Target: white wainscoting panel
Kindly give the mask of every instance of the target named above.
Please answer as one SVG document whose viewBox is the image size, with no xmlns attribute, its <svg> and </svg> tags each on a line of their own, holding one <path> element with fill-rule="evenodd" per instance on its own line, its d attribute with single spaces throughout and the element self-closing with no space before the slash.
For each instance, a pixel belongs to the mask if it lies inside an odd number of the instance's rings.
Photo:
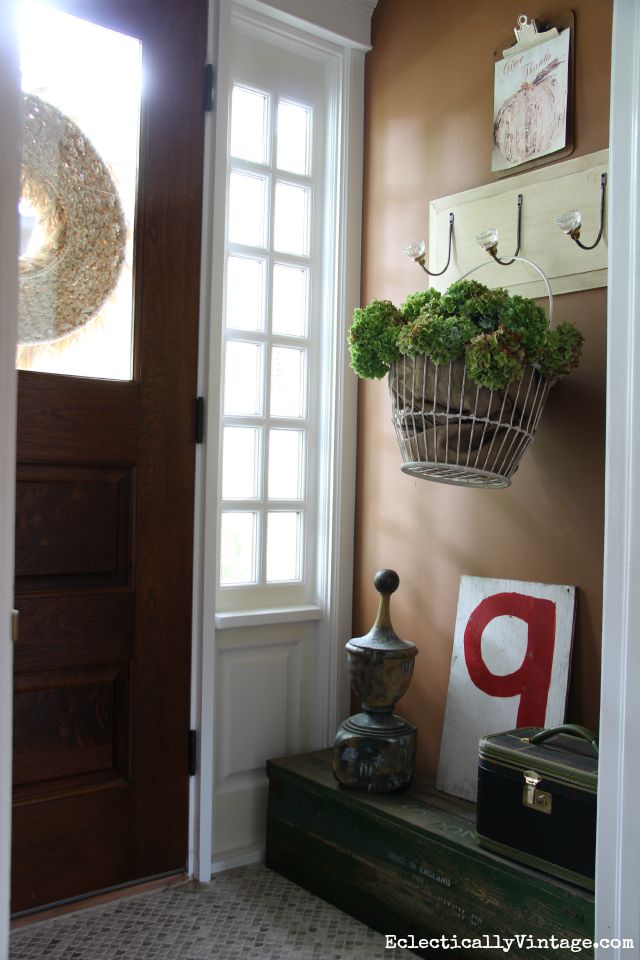
<svg viewBox="0 0 640 960">
<path fill-rule="evenodd" d="M 217 796 L 214 814 L 214 848 L 212 860 L 212 872 L 216 872 L 216 865 L 222 860 L 235 859 L 242 854 L 264 849 L 268 783 L 265 777 L 260 783 L 254 783 L 251 788 L 245 787 L 227 791 Z"/>
<path fill-rule="evenodd" d="M 259 626 L 219 631 L 216 659 L 216 738 L 214 791 L 213 862 L 264 844 L 267 791 L 266 762 L 271 758 L 294 754 L 309 749 L 312 704 L 309 689 L 305 694 L 304 677 L 309 676 L 316 626 L 311 622 L 273 626 Z"/>
<path fill-rule="evenodd" d="M 301 703 L 302 641 L 266 645 L 260 642 L 240 649 L 225 649 L 220 652 L 220 690 L 221 728 L 220 777 L 219 782 L 222 786 L 242 775 L 259 773 L 262 777 L 265 758 L 276 756 L 295 751 L 299 746 L 299 726 L 301 719 Z"/>
</svg>

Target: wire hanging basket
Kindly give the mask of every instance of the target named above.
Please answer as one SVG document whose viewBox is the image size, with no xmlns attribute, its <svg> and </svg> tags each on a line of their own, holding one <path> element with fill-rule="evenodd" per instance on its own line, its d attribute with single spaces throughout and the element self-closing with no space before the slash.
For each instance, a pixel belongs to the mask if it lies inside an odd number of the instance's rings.
<svg viewBox="0 0 640 960">
<path fill-rule="evenodd" d="M 508 486 L 534 436 L 553 381 L 543 376 L 535 366 L 527 365 L 520 379 L 511 383 L 502 391 L 476 385 L 468 376 L 464 358 L 445 364 L 437 365 L 424 355 L 404 358 L 392 364 L 388 376 L 392 408 L 392 421 L 401 453 L 403 473 L 425 479 L 461 486 L 480 488 L 499 488 Z M 548 279 L 537 264 L 520 256 L 514 258 L 535 268 L 545 284 L 549 302 L 548 321 L 552 319 L 553 299 Z M 469 270 L 461 279 L 492 262 L 488 261 Z"/>
</svg>

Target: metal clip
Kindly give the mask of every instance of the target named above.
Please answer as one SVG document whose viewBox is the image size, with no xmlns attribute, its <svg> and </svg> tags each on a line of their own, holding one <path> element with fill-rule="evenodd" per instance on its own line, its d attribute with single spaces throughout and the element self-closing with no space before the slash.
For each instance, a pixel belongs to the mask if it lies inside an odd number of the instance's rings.
<svg viewBox="0 0 640 960">
<path fill-rule="evenodd" d="M 527 769 L 524 773 L 525 784 L 523 788 L 523 797 L 522 801 L 525 806 L 543 813 L 551 814 L 552 797 L 549 792 L 537 789 L 537 786 L 542 778 L 534 771 Z"/>
<path fill-rule="evenodd" d="M 524 14 L 519 14 L 517 22 L 517 27 L 513 29 L 516 39 L 516 43 L 512 46 L 503 51 L 503 56 L 507 58 L 555 38 L 559 35 L 557 28 L 552 28 L 539 32 L 535 20 L 529 21 L 528 17 Z"/>
</svg>

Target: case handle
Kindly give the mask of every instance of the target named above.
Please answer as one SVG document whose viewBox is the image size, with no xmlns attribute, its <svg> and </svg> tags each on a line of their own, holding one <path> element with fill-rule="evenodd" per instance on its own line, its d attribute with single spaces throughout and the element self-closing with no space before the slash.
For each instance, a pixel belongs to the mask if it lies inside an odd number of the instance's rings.
<svg viewBox="0 0 640 960">
<path fill-rule="evenodd" d="M 529 742 L 533 744 L 539 744 L 559 734 L 564 733 L 589 741 L 597 756 L 598 752 L 598 742 L 597 738 L 591 731 L 584 727 L 574 724 L 563 724 L 552 728 L 543 729 L 533 736 L 529 738 Z"/>
</svg>

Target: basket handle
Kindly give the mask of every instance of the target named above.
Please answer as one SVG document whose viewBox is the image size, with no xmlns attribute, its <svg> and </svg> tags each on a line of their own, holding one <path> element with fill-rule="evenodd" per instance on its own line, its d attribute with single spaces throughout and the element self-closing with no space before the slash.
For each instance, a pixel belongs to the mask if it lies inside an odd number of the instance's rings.
<svg viewBox="0 0 640 960">
<path fill-rule="evenodd" d="M 549 279 L 536 262 L 520 256 L 513 256 L 511 260 L 525 263 L 532 267 L 539 275 L 545 285 L 549 303 L 548 310 L 548 320 L 549 326 L 551 326 L 553 311 L 553 296 L 551 290 Z M 459 280 L 466 279 L 472 273 L 484 267 L 489 266 L 494 263 L 493 259 L 488 259 L 476 265 L 462 275 Z"/>
<path fill-rule="evenodd" d="M 558 726 L 541 730 L 536 734 L 528 739 L 531 744 L 539 744 L 557 735 L 564 733 L 583 739 L 589 742 L 593 748 L 597 756 L 598 752 L 598 742 L 597 738 L 591 731 L 584 727 L 574 724 L 563 724 Z"/>
</svg>

